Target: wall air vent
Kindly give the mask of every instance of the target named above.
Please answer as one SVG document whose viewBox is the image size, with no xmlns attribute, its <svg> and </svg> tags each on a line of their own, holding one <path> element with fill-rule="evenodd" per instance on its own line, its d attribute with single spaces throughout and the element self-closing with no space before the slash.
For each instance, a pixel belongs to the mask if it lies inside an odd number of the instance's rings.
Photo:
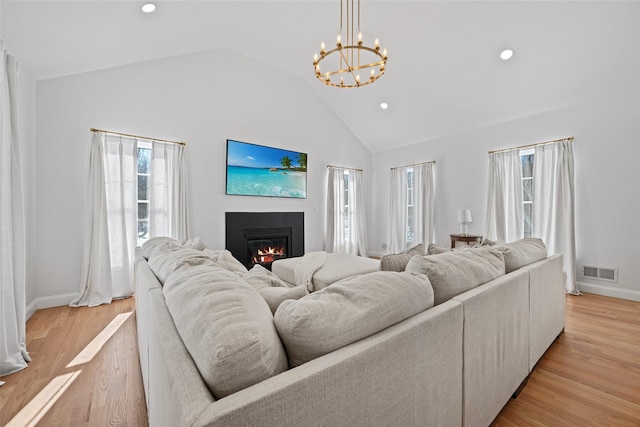
<svg viewBox="0 0 640 427">
<path fill-rule="evenodd" d="M 599 266 L 587 265 L 582 264 L 580 270 L 581 276 L 585 278 L 606 281 L 614 282 L 618 282 L 618 268 L 612 267 L 603 267 Z"/>
</svg>

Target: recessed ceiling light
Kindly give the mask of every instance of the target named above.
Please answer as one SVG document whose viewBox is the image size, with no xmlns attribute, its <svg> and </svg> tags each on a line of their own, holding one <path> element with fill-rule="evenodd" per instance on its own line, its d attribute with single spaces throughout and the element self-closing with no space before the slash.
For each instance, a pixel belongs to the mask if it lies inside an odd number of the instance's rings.
<svg viewBox="0 0 640 427">
<path fill-rule="evenodd" d="M 502 60 L 506 60 L 510 59 L 513 55 L 513 50 L 509 49 L 508 49 L 501 51 L 500 57 Z"/>
<path fill-rule="evenodd" d="M 382 102 L 380 105 L 380 108 L 384 110 L 386 110 L 388 108 L 388 104 L 386 102 Z"/>
<path fill-rule="evenodd" d="M 157 6 L 153 3 L 145 3 L 141 8 L 143 12 L 148 13 L 155 11 L 156 7 Z"/>
</svg>

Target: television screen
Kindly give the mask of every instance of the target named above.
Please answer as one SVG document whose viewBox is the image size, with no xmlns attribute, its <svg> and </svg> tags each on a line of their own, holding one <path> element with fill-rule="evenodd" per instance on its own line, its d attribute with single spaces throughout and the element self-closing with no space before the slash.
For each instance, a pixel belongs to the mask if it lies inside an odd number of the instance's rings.
<svg viewBox="0 0 640 427">
<path fill-rule="evenodd" d="M 295 198 L 306 198 L 307 176 L 307 153 L 302 153 L 227 139 L 226 185 L 226 195 L 242 195 Z"/>
</svg>

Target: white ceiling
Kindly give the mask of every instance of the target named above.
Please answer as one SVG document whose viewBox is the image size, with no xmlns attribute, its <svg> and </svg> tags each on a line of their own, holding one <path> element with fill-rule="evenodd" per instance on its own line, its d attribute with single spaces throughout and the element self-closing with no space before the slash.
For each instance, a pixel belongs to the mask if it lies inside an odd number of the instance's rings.
<svg viewBox="0 0 640 427">
<path fill-rule="evenodd" d="M 388 51 L 387 73 L 373 85 L 354 89 L 329 88 L 315 79 L 312 60 L 322 41 L 333 44 L 339 23 L 339 0 L 297 1 L 157 1 L 158 9 L 152 15 L 140 12 L 141 1 L 59 1 L 1 0 L 1 32 L 8 50 L 39 80 L 210 49 L 228 48 L 282 69 L 306 81 L 372 152 L 434 139 L 579 103 L 596 97 L 627 90 L 640 90 L 640 2 L 636 1 L 528 1 L 462 1 L 435 2 L 429 1 L 361 0 L 361 25 L 365 42 L 371 45 L 375 36 Z M 508 47 L 516 51 L 511 61 L 499 60 L 499 52 Z M 385 112 L 378 107 L 383 100 L 391 106 Z"/>
</svg>

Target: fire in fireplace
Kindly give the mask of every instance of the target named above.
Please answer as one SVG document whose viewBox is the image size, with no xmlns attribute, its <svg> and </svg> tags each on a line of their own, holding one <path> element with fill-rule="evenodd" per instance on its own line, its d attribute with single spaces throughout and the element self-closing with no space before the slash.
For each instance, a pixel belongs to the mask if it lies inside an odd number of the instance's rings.
<svg viewBox="0 0 640 427">
<path fill-rule="evenodd" d="M 259 264 L 266 267 L 270 267 L 271 263 L 276 260 L 287 257 L 287 242 L 288 238 L 286 236 L 281 238 L 248 240 L 247 244 L 247 248 L 249 252 L 248 257 L 251 261 L 251 265 Z"/>
</svg>

